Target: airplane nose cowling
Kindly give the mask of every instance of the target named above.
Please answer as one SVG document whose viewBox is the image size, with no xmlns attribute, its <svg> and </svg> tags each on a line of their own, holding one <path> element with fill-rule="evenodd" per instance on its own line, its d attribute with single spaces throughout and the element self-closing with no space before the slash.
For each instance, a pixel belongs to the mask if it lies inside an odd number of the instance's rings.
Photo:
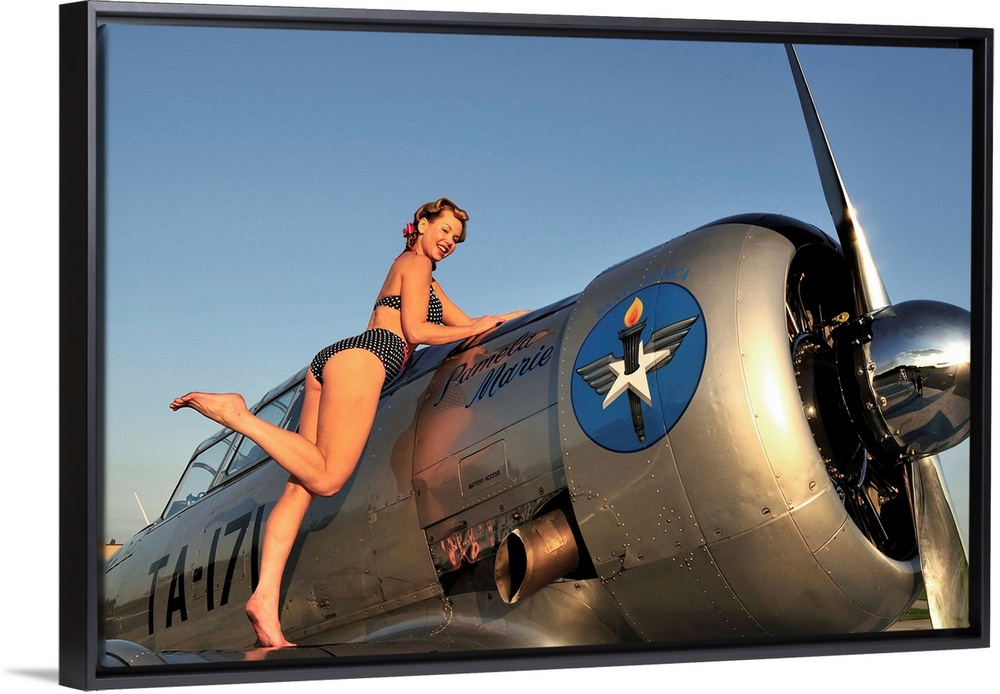
<svg viewBox="0 0 1000 694">
<path fill-rule="evenodd" d="M 886 452 L 902 456 L 924 456 L 937 454 L 958 444 L 969 435 L 971 410 L 970 387 L 970 313 L 960 308 L 936 301 L 907 301 L 877 312 L 857 326 L 840 345 L 841 378 L 845 384 L 857 383 L 856 397 L 851 398 L 855 419 L 864 423 L 875 443 Z"/>
</svg>

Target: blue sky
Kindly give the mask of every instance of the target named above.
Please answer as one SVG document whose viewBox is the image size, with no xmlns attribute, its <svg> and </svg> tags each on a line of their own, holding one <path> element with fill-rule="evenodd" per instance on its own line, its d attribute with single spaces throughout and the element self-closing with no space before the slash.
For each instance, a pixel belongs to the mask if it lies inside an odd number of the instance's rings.
<svg viewBox="0 0 1000 694">
<path fill-rule="evenodd" d="M 123 540 L 144 525 L 133 491 L 151 518 L 160 513 L 193 448 L 216 427 L 189 412 L 171 413 L 166 403 L 186 390 L 237 390 L 253 401 L 302 366 L 319 347 L 363 328 L 387 267 L 401 248 L 400 229 L 420 202 L 447 194 L 471 213 L 468 242 L 435 273 L 450 295 L 471 315 L 541 306 L 579 291 L 605 267 L 714 219 L 746 211 L 777 211 L 832 231 L 783 47 L 771 45 L 161 27 L 115 26 L 105 28 L 106 72 L 107 505 L 106 539 Z M 800 56 L 848 187 L 893 301 L 929 297 L 969 308 L 970 55 L 960 50 L 802 46 Z M 967 448 L 944 461 L 955 502 L 965 505 Z"/>
</svg>

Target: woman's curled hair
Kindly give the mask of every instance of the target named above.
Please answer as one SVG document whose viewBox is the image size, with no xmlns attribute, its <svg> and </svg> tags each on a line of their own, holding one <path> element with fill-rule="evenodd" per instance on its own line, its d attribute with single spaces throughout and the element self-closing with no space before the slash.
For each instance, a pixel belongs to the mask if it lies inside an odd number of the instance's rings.
<svg viewBox="0 0 1000 694">
<path fill-rule="evenodd" d="M 415 212 L 413 216 L 413 225 L 415 229 L 418 225 L 420 220 L 425 218 L 429 221 L 433 221 L 437 217 L 446 211 L 450 211 L 458 220 L 462 222 L 462 227 L 458 243 L 464 242 L 466 235 L 466 225 L 469 219 L 468 213 L 460 208 L 452 201 L 444 196 L 435 201 L 426 203 L 420 206 Z M 415 243 L 417 234 L 414 234 L 407 238 L 407 246 L 410 247 Z"/>
</svg>

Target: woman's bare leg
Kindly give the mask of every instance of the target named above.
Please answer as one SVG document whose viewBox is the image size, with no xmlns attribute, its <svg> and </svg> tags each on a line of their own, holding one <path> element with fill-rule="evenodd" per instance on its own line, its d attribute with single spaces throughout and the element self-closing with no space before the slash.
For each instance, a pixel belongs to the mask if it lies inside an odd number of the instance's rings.
<svg viewBox="0 0 1000 694">
<path fill-rule="evenodd" d="M 261 645 L 267 647 L 286 647 L 296 645 L 284 638 L 280 622 L 280 589 L 285 566 L 305 514 L 314 496 L 293 479 L 290 479 L 266 522 L 261 557 L 261 571 L 259 583 L 245 606 L 246 614 Z"/>
<path fill-rule="evenodd" d="M 257 586 L 246 605 L 246 613 L 261 645 L 269 647 L 296 645 L 284 638 L 280 622 L 280 589 L 285 566 L 305 514 L 314 497 L 294 477 L 290 477 L 282 494 L 268 518 L 265 527 L 261 557 L 261 575 Z M 321 386 L 311 372 L 306 372 L 305 389 L 298 430 L 300 435 L 315 443 L 318 424 L 318 415 Z"/>
<path fill-rule="evenodd" d="M 302 464 L 302 450 L 306 451 L 307 464 L 315 452 L 321 456 L 322 471 L 312 470 L 320 479 L 315 483 L 327 496 L 338 491 L 352 474 L 366 442 L 374 419 L 385 369 L 375 355 L 359 350 L 350 350 L 331 357 L 324 371 L 324 389 L 311 373 L 307 373 L 303 406 L 298 434 L 277 428 L 249 414 L 241 396 L 234 394 L 212 394 L 192 393 L 175 400 L 170 408 L 191 407 L 202 414 L 251 438 L 293 475 L 267 520 L 262 551 L 261 579 L 246 606 L 246 613 L 261 644 L 267 647 L 293 646 L 284 636 L 280 624 L 280 588 L 285 566 L 305 514 L 315 494 L 297 479 L 287 463 Z"/>
<path fill-rule="evenodd" d="M 323 452 L 325 466 L 323 482 L 332 493 L 339 491 L 353 473 L 367 442 L 375 417 L 385 377 L 385 370 L 381 360 L 370 352 L 358 349 L 337 353 L 327 363 L 324 369 L 317 419 L 316 446 Z"/>
<path fill-rule="evenodd" d="M 312 493 L 321 496 L 330 496 L 337 492 L 350 476 L 365 445 L 374 417 L 385 373 L 382 363 L 374 354 L 359 348 L 336 353 L 328 362 L 324 370 L 324 385 L 320 397 L 316 443 L 297 433 L 282 429 L 252 415 L 240 395 L 193 392 L 174 400 L 170 406 L 174 411 L 188 406 L 209 418 L 250 438 Z"/>
</svg>

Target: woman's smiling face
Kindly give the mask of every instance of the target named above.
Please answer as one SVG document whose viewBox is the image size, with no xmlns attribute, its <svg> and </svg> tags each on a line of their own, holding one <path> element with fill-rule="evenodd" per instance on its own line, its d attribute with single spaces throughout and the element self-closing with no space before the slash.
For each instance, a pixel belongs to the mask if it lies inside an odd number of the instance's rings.
<svg viewBox="0 0 1000 694">
<path fill-rule="evenodd" d="M 445 209 L 431 221 L 423 217 L 418 224 L 418 230 L 421 235 L 416 245 L 419 253 L 428 257 L 435 262 L 439 262 L 453 252 L 456 245 L 464 239 L 464 225 L 451 210 Z"/>
</svg>

